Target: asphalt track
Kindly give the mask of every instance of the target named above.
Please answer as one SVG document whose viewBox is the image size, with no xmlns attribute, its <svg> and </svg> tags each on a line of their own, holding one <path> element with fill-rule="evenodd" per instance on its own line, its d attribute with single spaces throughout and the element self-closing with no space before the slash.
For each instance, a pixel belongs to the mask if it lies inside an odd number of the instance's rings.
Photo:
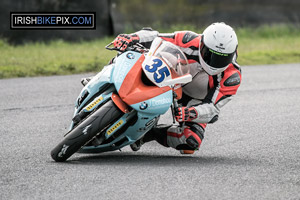
<svg viewBox="0 0 300 200">
<path fill-rule="evenodd" d="M 243 80 L 237 95 L 230 103 L 223 108 L 218 122 L 208 126 L 203 144 L 199 152 L 193 155 L 182 155 L 170 148 L 165 148 L 153 142 L 144 145 L 140 151 L 132 152 L 128 146 L 120 151 L 93 155 L 87 154 L 75 154 L 67 163 L 55 163 L 50 156 L 50 151 L 60 140 L 68 128 L 73 111 L 73 102 L 81 89 L 80 80 L 83 75 L 44 77 L 0 80 L 0 160 L 0 199 L 132 199 L 240 199 L 300 199 L 300 64 L 289 64 L 285 65 L 243 67 Z M 162 118 L 163 123 L 168 120 L 168 115 Z"/>
</svg>

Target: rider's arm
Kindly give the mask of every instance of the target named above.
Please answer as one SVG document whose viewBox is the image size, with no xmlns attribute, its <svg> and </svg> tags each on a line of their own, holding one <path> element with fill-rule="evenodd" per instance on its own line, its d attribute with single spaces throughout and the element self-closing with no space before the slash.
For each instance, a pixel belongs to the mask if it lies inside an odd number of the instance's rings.
<svg viewBox="0 0 300 200">
<path fill-rule="evenodd" d="M 196 111 L 197 114 L 195 119 L 191 120 L 194 122 L 201 123 L 212 123 L 217 121 L 220 110 L 223 106 L 229 102 L 236 93 L 240 85 L 241 79 L 241 72 L 237 64 L 232 64 L 221 74 L 210 78 L 210 84 L 211 88 L 205 98 L 200 105 L 194 105 L 193 107 Z"/>
<path fill-rule="evenodd" d="M 200 38 L 199 34 L 189 31 L 180 31 L 172 33 L 160 33 L 156 31 L 151 28 L 143 28 L 143 29 L 137 32 L 131 34 L 125 35 L 127 34 L 121 34 L 116 38 L 114 43 L 116 47 L 121 48 L 125 45 L 124 49 L 123 50 L 127 48 L 127 45 L 133 44 L 137 42 L 138 42 L 147 48 L 151 48 L 150 47 L 153 41 L 156 37 L 160 37 L 164 40 L 168 41 L 182 48 L 188 48 L 186 47 L 193 48 L 187 52 L 183 52 L 188 54 L 196 48 L 198 48 L 199 44 L 199 38 Z M 193 40 L 198 37 L 198 40 Z"/>
<path fill-rule="evenodd" d="M 199 41 L 200 35 L 191 31 L 179 31 L 172 33 L 160 33 L 150 28 L 143 28 L 143 29 L 137 32 L 133 33 L 139 37 L 139 43 L 140 43 L 147 48 L 150 48 L 152 41 L 157 37 L 159 37 L 176 45 L 182 48 L 186 48 L 188 47 L 193 49 L 193 47 L 196 48 L 199 46 Z M 198 40 L 193 40 L 198 37 Z"/>
<path fill-rule="evenodd" d="M 153 30 L 150 28 L 143 28 L 143 29 L 137 32 L 130 34 L 119 34 L 115 39 L 113 42 L 113 45 L 119 50 L 123 52 L 124 51 L 130 46 L 131 46 L 137 43 L 140 43 L 147 48 L 150 48 L 152 41 L 158 36 L 158 32 Z"/>
<path fill-rule="evenodd" d="M 139 37 L 139 43 L 146 47 L 146 48 L 150 48 L 152 41 L 158 36 L 159 32 L 154 30 L 151 28 L 143 28 L 143 29 L 139 31 L 134 33 L 135 34 Z"/>
</svg>

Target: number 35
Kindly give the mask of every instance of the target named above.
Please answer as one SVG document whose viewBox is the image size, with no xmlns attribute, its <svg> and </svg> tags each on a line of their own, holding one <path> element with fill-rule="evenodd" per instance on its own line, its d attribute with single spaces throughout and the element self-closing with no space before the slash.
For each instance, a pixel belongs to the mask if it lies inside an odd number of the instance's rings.
<svg viewBox="0 0 300 200">
<path fill-rule="evenodd" d="M 153 73 L 153 77 L 154 79 L 157 83 L 161 83 L 164 79 L 170 75 L 169 69 L 165 66 L 163 68 L 157 69 L 158 68 L 162 66 L 163 62 L 159 59 L 153 59 L 153 64 L 151 66 L 147 65 L 146 64 L 145 69 L 149 72 Z"/>
</svg>

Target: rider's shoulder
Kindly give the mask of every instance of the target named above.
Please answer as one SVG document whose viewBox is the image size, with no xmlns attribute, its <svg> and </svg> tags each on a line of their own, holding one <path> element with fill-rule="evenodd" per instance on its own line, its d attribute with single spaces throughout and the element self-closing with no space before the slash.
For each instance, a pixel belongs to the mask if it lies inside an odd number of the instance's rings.
<svg viewBox="0 0 300 200">
<path fill-rule="evenodd" d="M 234 62 L 232 62 L 228 67 L 222 74 L 222 79 L 221 83 L 223 83 L 223 85 L 227 87 L 232 86 L 236 86 L 240 85 L 240 83 L 242 78 L 241 74 L 241 70 L 238 64 Z"/>
<path fill-rule="evenodd" d="M 144 27 L 140 30 L 147 31 L 156 31 L 152 29 L 152 27 Z"/>
<path fill-rule="evenodd" d="M 239 72 L 240 75 L 241 71 L 241 67 L 237 64 L 239 63 L 232 61 L 234 62 L 230 63 L 226 70 L 224 71 L 225 75 L 227 73 Z"/>
<path fill-rule="evenodd" d="M 199 44 L 199 40 L 201 39 L 201 35 L 196 33 L 192 31 L 179 31 L 175 32 L 175 39 L 176 37 L 179 42 L 180 40 L 180 43 L 185 44 L 191 44 L 195 42 L 196 46 L 200 45 Z"/>
</svg>

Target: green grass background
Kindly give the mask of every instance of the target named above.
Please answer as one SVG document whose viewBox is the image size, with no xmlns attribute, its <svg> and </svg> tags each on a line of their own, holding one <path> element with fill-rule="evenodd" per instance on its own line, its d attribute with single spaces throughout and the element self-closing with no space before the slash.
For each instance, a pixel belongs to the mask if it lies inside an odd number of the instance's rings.
<svg viewBox="0 0 300 200">
<path fill-rule="evenodd" d="M 7 43 L 5 39 L 0 39 L 0 78 L 55 75 L 69 74 L 91 72 L 96 72 L 101 70 L 116 53 L 115 51 L 108 51 L 104 47 L 115 38 L 107 37 L 91 41 L 72 42 L 68 42 L 61 40 L 57 40 L 49 42 L 42 42 L 28 43 L 21 45 L 11 45 Z M 238 62 L 241 66 L 246 65 L 274 64 L 289 63 L 300 63 L 300 28 L 292 25 L 276 25 L 274 26 L 263 26 L 256 28 L 237 28 L 236 30 L 239 40 L 238 55 L 239 53 Z M 178 25 L 167 29 L 161 28 L 156 30 L 160 32 L 171 32 L 179 30 L 191 30 L 200 33 L 203 31 L 198 29 L 191 25 Z M 125 32 L 134 32 L 129 29 Z"/>
</svg>

